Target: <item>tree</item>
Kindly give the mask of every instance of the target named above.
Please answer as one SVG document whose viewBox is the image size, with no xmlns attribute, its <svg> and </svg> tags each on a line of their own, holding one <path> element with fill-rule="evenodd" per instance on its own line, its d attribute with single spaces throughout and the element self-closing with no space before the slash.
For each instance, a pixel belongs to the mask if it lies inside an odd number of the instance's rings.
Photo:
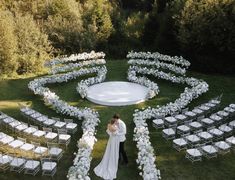
<svg viewBox="0 0 235 180">
<path fill-rule="evenodd" d="M 0 74 L 10 74 L 14 73 L 17 68 L 16 54 L 15 54 L 17 50 L 17 38 L 14 33 L 14 22 L 12 14 L 8 11 L 4 11 L 0 9 L 0 54 Z"/>
<path fill-rule="evenodd" d="M 56 48 L 63 52 L 63 51 L 67 53 L 72 53 L 81 51 L 82 38 L 83 28 L 83 24 L 80 13 L 80 7 L 79 3 L 74 0 L 52 0 L 48 5 L 48 18 L 46 23 L 45 24 L 46 30 L 53 45 Z"/>
<path fill-rule="evenodd" d="M 39 72 L 42 70 L 45 59 L 46 61 L 49 57 L 49 54 L 51 50 L 51 47 L 46 34 L 43 33 L 36 24 L 34 20 L 33 19 L 32 15 L 25 15 L 17 14 L 15 18 L 15 25 L 16 23 L 15 33 L 18 39 L 17 60 L 19 64 L 17 71 L 19 74 L 26 73 L 34 73 Z"/>
<path fill-rule="evenodd" d="M 113 31 L 113 25 L 111 19 L 112 8 L 111 3 L 105 0 L 85 0 L 83 6 L 83 15 L 84 29 L 89 32 L 85 32 L 85 34 L 89 34 L 91 37 L 94 43 L 94 48 L 98 44 L 106 43 Z"/>
<path fill-rule="evenodd" d="M 209 1 L 201 0 L 187 0 L 183 9 L 180 14 L 176 18 L 176 22 L 178 29 L 177 36 L 183 48 L 196 51 L 197 52 L 202 52 L 206 51 L 206 53 L 210 52 L 214 53 L 215 52 L 226 53 L 234 51 L 235 47 L 235 10 L 234 12 L 235 4 L 235 0 L 213 0 Z"/>
</svg>

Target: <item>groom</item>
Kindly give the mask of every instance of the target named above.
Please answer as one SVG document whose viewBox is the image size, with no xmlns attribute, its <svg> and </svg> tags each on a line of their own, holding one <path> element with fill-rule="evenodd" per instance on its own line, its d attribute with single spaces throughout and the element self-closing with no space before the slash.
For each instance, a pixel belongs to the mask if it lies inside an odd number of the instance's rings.
<svg viewBox="0 0 235 180">
<path fill-rule="evenodd" d="M 119 157 L 123 159 L 123 162 L 125 165 L 128 164 L 128 159 L 126 153 L 124 149 L 124 145 L 126 138 L 125 136 L 126 132 L 126 126 L 124 122 L 120 119 L 120 115 L 118 114 L 114 114 L 113 119 L 114 119 L 117 121 L 115 122 L 118 128 L 118 132 L 117 134 L 119 137 L 120 142 L 119 149 Z"/>
</svg>

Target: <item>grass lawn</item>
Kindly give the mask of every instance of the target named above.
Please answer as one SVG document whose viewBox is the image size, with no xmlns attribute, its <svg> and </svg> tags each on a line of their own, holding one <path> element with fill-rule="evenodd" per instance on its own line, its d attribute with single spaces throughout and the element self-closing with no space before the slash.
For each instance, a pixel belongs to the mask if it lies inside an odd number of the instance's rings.
<svg viewBox="0 0 235 180">
<path fill-rule="evenodd" d="M 162 105 L 175 100 L 183 90 L 185 86 L 179 85 L 175 85 L 169 82 L 160 80 L 156 80 L 160 88 L 160 92 L 157 97 L 149 101 L 137 105 L 122 107 L 109 107 L 97 105 L 85 100 L 81 99 L 77 93 L 75 88 L 79 79 L 67 83 L 50 85 L 49 87 L 55 92 L 64 100 L 75 106 L 84 107 L 90 107 L 98 111 L 101 118 L 101 122 L 97 129 L 97 135 L 98 141 L 95 145 L 92 155 L 93 157 L 90 174 L 91 179 L 98 180 L 93 173 L 93 169 L 100 161 L 104 152 L 108 137 L 105 131 L 107 123 L 115 112 L 121 113 L 122 119 L 126 122 L 128 131 L 126 145 L 126 149 L 130 162 L 127 167 L 120 166 L 118 172 L 118 180 L 137 180 L 142 178 L 138 174 L 137 166 L 135 161 L 137 154 L 137 150 L 133 141 L 133 132 L 134 124 L 132 120 L 132 116 L 134 109 L 150 106 Z M 235 158 L 234 153 L 230 153 L 224 156 L 220 156 L 216 159 L 208 160 L 193 164 L 186 160 L 184 152 L 179 153 L 172 148 L 172 143 L 164 140 L 161 135 L 161 130 L 157 130 L 153 128 L 150 122 L 149 123 L 151 141 L 157 156 L 157 166 L 161 171 L 162 179 L 177 179 L 194 180 L 203 179 L 220 180 L 224 179 L 229 180 L 235 179 Z M 0 110 L 14 117 L 19 120 L 26 121 L 24 117 L 20 115 L 17 103 L 22 102 L 31 102 L 33 108 L 49 116 L 62 116 L 56 113 L 51 109 L 45 106 L 41 98 L 28 90 L 27 85 L 31 79 L 18 79 L 14 80 L 0 80 Z M 203 79 L 208 82 L 210 88 L 209 92 L 205 94 L 189 105 L 191 107 L 207 101 L 211 98 L 223 93 L 222 107 L 230 103 L 235 102 L 235 76 L 207 75 L 191 72 L 187 75 Z M 76 142 L 81 136 L 81 129 L 72 137 L 72 142 L 63 157 L 59 163 L 57 173 L 53 179 L 62 180 L 66 179 L 68 168 L 72 165 L 72 161 L 74 157 L 73 153 L 77 151 Z M 128 66 L 125 60 L 109 60 L 107 63 L 108 72 L 106 81 L 117 80 L 126 80 L 126 74 Z M 0 173 L 0 180 L 28 180 L 33 179 L 38 180 L 51 179 L 40 175 L 33 177 L 21 174 L 11 173 Z M 3 127 L 1 131 L 6 131 Z M 13 132 L 7 132 L 10 134 Z"/>
</svg>

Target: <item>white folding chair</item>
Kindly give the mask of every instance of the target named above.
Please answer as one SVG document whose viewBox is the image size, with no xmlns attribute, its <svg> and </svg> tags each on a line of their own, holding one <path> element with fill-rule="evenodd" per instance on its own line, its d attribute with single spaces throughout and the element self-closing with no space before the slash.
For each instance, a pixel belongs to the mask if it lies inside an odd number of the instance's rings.
<svg viewBox="0 0 235 180">
<path fill-rule="evenodd" d="M 69 133 L 74 134 L 77 130 L 77 124 L 75 123 L 73 123 L 73 119 L 66 119 L 65 117 L 64 121 L 67 123 L 65 128 L 67 129 Z"/>
<path fill-rule="evenodd" d="M 0 170 L 5 172 L 5 171 L 9 169 L 10 166 L 9 166 L 11 162 L 13 159 L 14 158 L 8 155 L 0 154 Z"/>
<path fill-rule="evenodd" d="M 49 155 L 48 154 L 48 148 L 46 147 L 41 146 L 40 143 L 34 142 L 31 141 L 31 144 L 35 146 L 34 147 L 33 152 L 35 157 L 39 157 L 37 156 L 41 157 Z"/>
<path fill-rule="evenodd" d="M 66 124 L 66 122 L 60 121 L 60 118 L 58 118 L 52 117 L 52 119 L 56 121 L 54 125 L 52 126 L 56 129 L 61 129 L 65 128 Z"/>
<path fill-rule="evenodd" d="M 235 137 L 233 136 L 226 138 L 226 142 L 230 144 L 230 145 L 233 149 L 234 151 L 235 149 Z"/>
<path fill-rule="evenodd" d="M 220 154 L 225 154 L 230 152 L 231 146 L 232 145 L 230 145 L 224 141 L 218 141 L 220 142 L 216 142 L 215 145 L 219 151 Z"/>
<path fill-rule="evenodd" d="M 218 151 L 217 150 L 214 146 L 210 145 L 204 145 L 206 146 L 202 146 L 201 148 L 204 156 L 208 158 L 209 159 L 214 157 L 218 157 L 217 156 Z"/>
<path fill-rule="evenodd" d="M 58 129 L 58 137 L 59 135 L 58 140 L 60 145 L 61 144 L 66 145 L 66 148 L 68 146 L 71 140 L 71 135 L 69 135 L 67 134 L 67 130 L 65 129 Z"/>
<path fill-rule="evenodd" d="M 172 116 L 168 116 L 170 117 L 165 117 L 164 122 L 167 127 L 176 127 L 177 125 L 177 119 Z"/>
<path fill-rule="evenodd" d="M 47 138 L 45 139 L 51 142 L 53 142 L 57 141 L 58 134 L 51 131 L 53 130 L 50 128 L 43 128 L 43 131 L 47 132 L 45 133 L 47 134 L 43 137 Z"/>
<path fill-rule="evenodd" d="M 222 124 L 222 125 L 218 127 L 218 129 L 224 132 L 226 136 L 227 137 L 232 135 L 233 131 L 233 129 L 231 127 L 226 124 Z"/>
<path fill-rule="evenodd" d="M 197 148 L 193 148 L 191 149 L 187 149 L 186 152 L 186 157 L 185 155 L 186 159 L 189 159 L 192 163 L 198 161 L 202 161 L 202 154 Z"/>
<path fill-rule="evenodd" d="M 58 161 L 62 158 L 63 154 L 63 150 L 57 146 L 59 145 L 55 143 L 52 143 L 48 142 L 47 145 L 49 150 L 48 153 L 50 158 L 54 160 Z"/>
<path fill-rule="evenodd" d="M 45 174 L 45 176 L 49 176 L 53 177 L 56 172 L 57 168 L 57 163 L 52 161 L 50 160 L 52 159 L 46 158 L 42 158 L 41 161 L 41 165 L 42 173 L 43 177 Z"/>
<path fill-rule="evenodd" d="M 177 134 L 182 135 L 190 133 L 190 127 L 185 125 L 181 125 L 177 127 Z"/>
<path fill-rule="evenodd" d="M 163 129 L 162 131 L 162 135 L 166 140 L 173 139 L 175 138 L 175 134 L 176 134 L 174 129 L 173 128 L 169 128 L 167 129 Z"/>
<path fill-rule="evenodd" d="M 173 142 L 173 147 L 178 151 L 180 151 L 184 149 L 187 149 L 187 141 L 183 138 L 177 138 L 179 139 L 174 139 Z"/>
<path fill-rule="evenodd" d="M 26 162 L 26 160 L 24 158 L 14 157 L 10 164 L 10 171 L 18 172 L 19 173 L 24 169 L 24 165 Z"/>
<path fill-rule="evenodd" d="M 29 174 L 35 176 L 40 170 L 40 162 L 35 160 L 29 159 L 28 159 L 24 165 L 24 174 Z"/>
<path fill-rule="evenodd" d="M 164 128 L 164 123 L 163 119 L 154 119 L 152 122 L 153 127 L 157 128 L 155 129 Z"/>
<path fill-rule="evenodd" d="M 206 131 L 202 131 L 204 132 L 200 132 L 196 135 L 199 136 L 201 138 L 203 143 L 207 144 L 208 143 L 212 143 L 213 137 L 213 135 L 212 135 Z"/>
<path fill-rule="evenodd" d="M 190 147 L 194 147 L 198 144 L 199 144 L 201 140 L 200 137 L 199 137 L 196 135 L 192 134 L 192 135 L 185 136 L 185 140 L 186 139 L 188 144 Z"/>
</svg>

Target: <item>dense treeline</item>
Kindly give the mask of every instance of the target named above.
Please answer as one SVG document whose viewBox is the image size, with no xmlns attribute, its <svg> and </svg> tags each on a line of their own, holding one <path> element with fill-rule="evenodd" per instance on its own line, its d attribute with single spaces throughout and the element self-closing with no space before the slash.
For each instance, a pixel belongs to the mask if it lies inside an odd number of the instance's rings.
<svg viewBox="0 0 235 180">
<path fill-rule="evenodd" d="M 191 60 L 193 67 L 198 70 L 228 72 L 234 72 L 235 66 L 234 58 L 235 54 L 235 0 L 126 0 L 16 0 L 1 0 L 0 5 L 0 70 L 1 74 L 20 74 L 41 72 L 44 61 L 54 56 L 93 50 L 102 50 L 111 58 L 121 58 L 125 57 L 126 53 L 131 50 L 144 51 L 157 51 L 164 53 L 175 55 L 182 55 Z"/>
</svg>

